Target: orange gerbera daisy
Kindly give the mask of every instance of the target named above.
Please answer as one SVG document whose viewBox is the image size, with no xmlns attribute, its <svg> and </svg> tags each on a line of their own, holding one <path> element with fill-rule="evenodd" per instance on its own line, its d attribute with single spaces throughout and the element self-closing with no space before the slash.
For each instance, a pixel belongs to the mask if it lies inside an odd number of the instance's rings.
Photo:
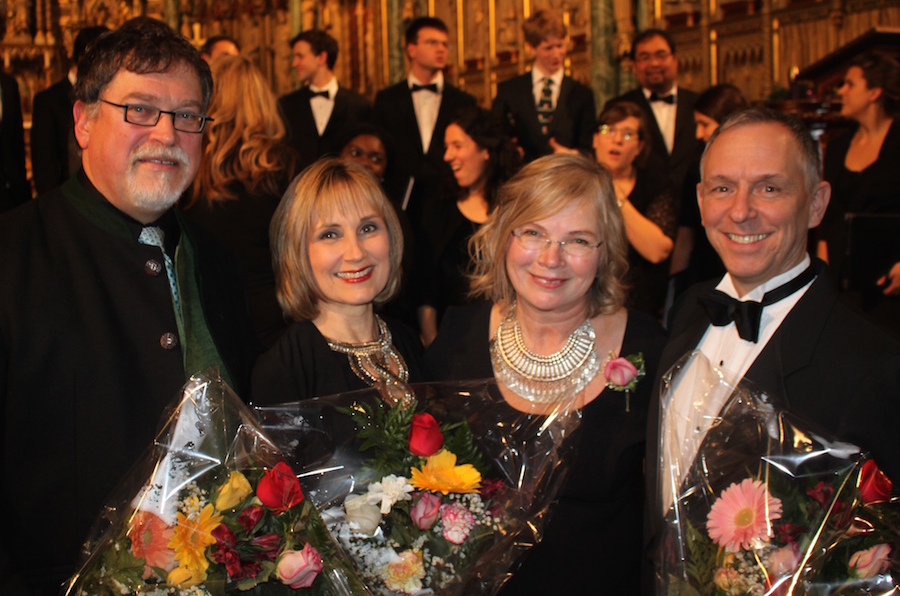
<svg viewBox="0 0 900 596">
<path fill-rule="evenodd" d="M 144 579 L 149 579 L 151 571 L 151 566 L 169 571 L 174 565 L 174 551 L 168 546 L 174 534 L 174 530 L 166 525 L 164 520 L 151 512 L 142 510 L 135 512 L 131 522 L 131 526 L 126 535 L 131 541 L 131 551 L 134 556 L 145 561 Z"/>
<path fill-rule="evenodd" d="M 479 491 L 482 479 L 480 473 L 470 464 L 456 465 L 457 456 L 449 451 L 443 449 L 428 458 L 425 464 L 421 469 L 411 468 L 411 477 L 410 484 L 417 489 L 433 492 L 440 492 L 445 495 L 449 493 L 474 493 Z"/>
<path fill-rule="evenodd" d="M 188 517 L 179 512 L 173 535 L 168 546 L 174 549 L 176 559 L 180 562 L 180 566 L 192 570 L 206 571 L 210 562 L 205 558 L 205 548 L 217 542 L 211 533 L 221 524 L 222 516 L 216 512 L 212 504 L 207 504 L 199 515 Z"/>
</svg>

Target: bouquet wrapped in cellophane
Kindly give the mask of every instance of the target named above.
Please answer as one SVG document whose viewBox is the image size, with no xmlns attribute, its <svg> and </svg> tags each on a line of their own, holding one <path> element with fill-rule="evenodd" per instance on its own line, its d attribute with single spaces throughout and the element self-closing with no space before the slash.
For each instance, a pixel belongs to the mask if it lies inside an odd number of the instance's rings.
<svg viewBox="0 0 900 596">
<path fill-rule="evenodd" d="M 764 395 L 746 382 L 734 384 L 726 373 L 713 367 L 700 352 L 693 352 L 681 360 L 664 376 L 661 391 L 658 495 L 662 510 L 653 513 L 665 517 L 656 555 L 656 593 L 671 595 L 802 595 L 899 594 L 900 499 L 892 493 L 891 481 L 856 446 L 838 441 L 788 412 L 776 397 Z M 709 416 L 709 403 L 723 404 L 716 415 Z"/>
<path fill-rule="evenodd" d="M 328 531 L 315 506 L 306 499 L 298 481 L 278 449 L 261 430 L 253 414 L 214 371 L 193 376 L 166 415 L 150 452 L 121 485 L 85 544 L 88 559 L 68 584 L 67 595 L 171 594 L 194 595 L 245 592 L 253 594 L 362 594 L 366 592 Z"/>
<path fill-rule="evenodd" d="M 392 407 L 381 400 L 378 390 L 352 392 L 332 397 L 257 409 L 267 433 L 290 455 L 309 499 L 316 503 L 334 536 L 353 560 L 357 573 L 372 594 L 492 594 L 505 582 L 511 566 L 542 534 L 548 508 L 568 467 L 571 441 L 565 441 L 580 423 L 580 415 L 569 400 L 541 416 L 517 412 L 504 401 L 493 381 L 412 385 L 416 399 Z"/>
</svg>

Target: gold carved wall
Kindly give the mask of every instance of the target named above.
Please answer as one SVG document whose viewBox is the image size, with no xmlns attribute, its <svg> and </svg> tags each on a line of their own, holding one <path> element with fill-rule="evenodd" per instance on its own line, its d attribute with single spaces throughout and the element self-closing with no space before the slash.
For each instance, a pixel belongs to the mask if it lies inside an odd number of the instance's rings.
<svg viewBox="0 0 900 596">
<path fill-rule="evenodd" d="M 482 105 L 489 105 L 498 82 L 528 70 L 530 61 L 521 31 L 521 22 L 541 7 L 560 10 L 569 26 L 570 51 L 566 66 L 569 74 L 594 88 L 598 104 L 634 85 L 627 56 L 632 30 L 653 26 L 669 30 L 677 41 L 681 85 L 698 91 L 714 83 L 731 82 L 742 88 L 751 100 L 761 100 L 789 86 L 792 74 L 874 27 L 900 27 L 900 0 L 238 0 L 0 0 L 0 49 L 4 69 L 18 78 L 26 124 L 30 123 L 31 97 L 65 74 L 74 36 L 85 25 L 103 24 L 114 28 L 132 16 L 147 15 L 162 19 L 199 45 L 209 36 L 222 33 L 234 36 L 266 75 L 279 96 L 298 86 L 290 66 L 289 39 L 301 29 L 319 26 L 339 40 L 340 51 L 335 71 L 341 82 L 372 98 L 377 90 L 405 76 L 402 31 L 413 18 L 426 14 L 440 17 L 449 25 L 452 48 L 447 78 L 476 96 Z"/>
</svg>

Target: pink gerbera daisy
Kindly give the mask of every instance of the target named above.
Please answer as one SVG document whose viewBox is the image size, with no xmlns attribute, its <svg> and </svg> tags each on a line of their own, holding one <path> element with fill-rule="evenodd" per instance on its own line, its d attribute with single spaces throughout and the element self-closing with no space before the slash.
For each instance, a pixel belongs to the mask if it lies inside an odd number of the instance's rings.
<svg viewBox="0 0 900 596">
<path fill-rule="evenodd" d="M 712 540 L 729 551 L 735 552 L 742 548 L 749 549 L 755 541 L 766 540 L 772 535 L 771 522 L 781 517 L 782 505 L 781 500 L 771 496 L 761 482 L 747 478 L 739 485 L 735 483 L 725 489 L 713 505 L 708 515 L 707 522 L 708 534 Z"/>
</svg>

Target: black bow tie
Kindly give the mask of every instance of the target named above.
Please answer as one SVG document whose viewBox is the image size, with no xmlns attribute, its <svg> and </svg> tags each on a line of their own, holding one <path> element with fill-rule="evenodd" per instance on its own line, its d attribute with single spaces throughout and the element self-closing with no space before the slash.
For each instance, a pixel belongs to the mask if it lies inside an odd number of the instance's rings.
<svg viewBox="0 0 900 596">
<path fill-rule="evenodd" d="M 438 88 L 436 83 L 432 83 L 424 85 L 413 84 L 411 90 L 414 93 L 423 90 L 427 90 L 432 92 L 436 94 L 438 93 Z"/>
<path fill-rule="evenodd" d="M 311 98 L 320 97 L 324 97 L 322 98 L 329 99 L 330 97 L 329 90 L 315 91 L 310 90 L 311 96 Z"/>
<path fill-rule="evenodd" d="M 670 104 L 676 104 L 676 97 L 674 94 L 670 94 L 663 96 L 658 95 L 657 93 L 653 92 L 650 97 L 649 102 L 664 102 Z"/>
<path fill-rule="evenodd" d="M 718 290 L 712 290 L 709 295 L 698 298 L 714 326 L 724 326 L 734 321 L 741 338 L 757 344 L 762 311 L 765 307 L 775 303 L 793 294 L 814 279 L 818 273 L 819 266 L 811 265 L 802 273 L 790 281 L 766 293 L 761 302 L 751 301 L 740 301 Z"/>
</svg>

